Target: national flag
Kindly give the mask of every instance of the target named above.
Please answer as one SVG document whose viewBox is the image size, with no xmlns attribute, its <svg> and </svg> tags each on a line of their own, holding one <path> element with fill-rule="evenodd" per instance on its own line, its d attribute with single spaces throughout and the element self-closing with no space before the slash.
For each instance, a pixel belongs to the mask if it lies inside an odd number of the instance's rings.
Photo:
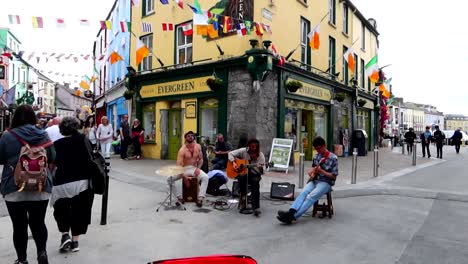
<svg viewBox="0 0 468 264">
<path fill-rule="evenodd" d="M 101 27 L 101 29 L 107 29 L 111 30 L 112 28 L 112 24 L 110 20 L 106 20 L 104 21 L 100 21 Z"/>
<path fill-rule="evenodd" d="M 183 0 L 174 0 L 181 9 L 183 9 Z"/>
<path fill-rule="evenodd" d="M 131 32 L 131 22 L 124 21 L 120 21 L 120 24 L 121 32 Z"/>
<path fill-rule="evenodd" d="M 252 22 L 250 21 L 245 21 L 245 24 L 247 35 L 251 35 L 252 26 Z"/>
<path fill-rule="evenodd" d="M 80 25 L 83 26 L 89 26 L 90 25 L 89 20 L 85 19 L 80 19 Z"/>
<path fill-rule="evenodd" d="M 218 31 L 219 29 L 219 18 L 220 16 L 215 14 L 212 19 L 212 22 L 214 29 Z"/>
<path fill-rule="evenodd" d="M 137 39 L 136 42 L 136 65 L 139 65 L 141 62 L 145 57 L 149 56 L 150 52 L 150 51 L 146 45 L 139 39 Z"/>
<path fill-rule="evenodd" d="M 76 90 L 75 93 L 76 96 L 81 96 L 81 91 L 80 90 Z M 81 82 L 83 82 L 82 80 L 80 83 L 80 87 L 81 86 Z M 59 73 L 55 74 L 58 75 L 58 74 Z"/>
<path fill-rule="evenodd" d="M 348 65 L 348 67 L 352 73 L 355 73 L 355 66 L 354 53 L 352 49 L 353 48 L 349 48 L 343 55 L 343 56 L 346 61 Z"/>
<path fill-rule="evenodd" d="M 203 14 L 202 9 L 198 1 L 199 0 L 194 0 L 194 7 L 197 9 L 197 13 L 201 14 L 202 12 Z"/>
<path fill-rule="evenodd" d="M 223 33 L 227 34 L 231 29 L 231 18 L 229 16 L 225 16 L 224 18 L 223 29 Z"/>
<path fill-rule="evenodd" d="M 392 78 L 390 78 L 381 83 L 378 90 L 382 92 L 382 96 L 386 98 L 390 98 L 390 94 L 389 89 L 390 89 L 390 85 Z"/>
<path fill-rule="evenodd" d="M 17 15 L 9 15 L 9 23 L 12 24 L 20 24 L 20 17 Z"/>
<path fill-rule="evenodd" d="M 206 25 L 210 24 L 208 22 L 209 18 L 208 13 L 207 11 L 199 13 L 194 13 L 193 16 L 193 24 L 196 25 Z"/>
<path fill-rule="evenodd" d="M 43 21 L 42 17 L 34 17 L 33 15 L 32 20 L 33 28 L 43 28 Z"/>
<path fill-rule="evenodd" d="M 262 36 L 264 32 L 263 29 L 263 28 L 260 23 L 254 22 L 255 24 L 256 30 L 256 34 L 260 36 Z"/>
<path fill-rule="evenodd" d="M 89 84 L 84 80 L 81 80 L 81 82 L 79 84 L 80 87 L 84 89 L 89 90 L 90 88 Z"/>
<path fill-rule="evenodd" d="M 189 6 L 193 13 L 197 14 L 198 13 L 198 9 L 195 7 L 189 4 L 186 4 Z"/>
<path fill-rule="evenodd" d="M 187 23 L 187 24 L 182 25 L 182 29 L 185 36 L 188 36 L 193 35 L 193 30 L 192 25 L 191 23 Z"/>
<path fill-rule="evenodd" d="M 114 51 L 110 54 L 109 59 L 110 63 L 113 64 L 121 60 L 123 60 L 123 58 L 115 51 Z"/>
<path fill-rule="evenodd" d="M 151 23 L 143 22 L 142 23 L 142 31 L 145 33 L 151 33 L 152 31 L 152 27 Z"/>
<path fill-rule="evenodd" d="M 378 81 L 379 79 L 379 75 L 378 56 L 376 55 L 365 65 L 365 69 L 367 77 L 370 78 L 371 82 L 374 83 Z"/>
<path fill-rule="evenodd" d="M 196 25 L 197 33 L 197 35 L 206 36 L 208 35 L 208 25 Z"/>
<path fill-rule="evenodd" d="M 272 44 L 271 46 L 273 53 L 273 54 L 279 61 L 278 63 L 280 66 L 284 65 L 285 61 L 285 57 L 279 54 L 279 52 L 278 52 L 276 47 L 275 44 Z"/>
<path fill-rule="evenodd" d="M 309 42 L 309 46 L 314 50 L 318 50 L 320 46 L 320 34 L 319 36 L 320 30 L 320 24 L 319 24 L 315 26 L 315 28 L 308 34 Z"/>
<path fill-rule="evenodd" d="M 263 23 L 259 23 L 261 24 L 264 31 L 270 34 L 272 33 L 271 30 L 270 26 Z"/>
<path fill-rule="evenodd" d="M 61 18 L 57 18 L 56 20 L 56 24 L 57 28 L 64 28 L 66 27 L 65 22 L 65 20 Z"/>
<path fill-rule="evenodd" d="M 90 80 L 90 83 L 92 83 L 97 80 L 97 77 L 96 76 L 92 76 Z"/>
<path fill-rule="evenodd" d="M 273 55 L 276 56 L 278 56 L 279 55 L 276 48 L 275 44 L 273 44 L 272 43 L 271 48 L 273 52 Z"/>
<path fill-rule="evenodd" d="M 247 34 L 246 33 L 245 24 L 244 23 L 241 23 L 237 24 L 237 34 L 240 38 L 241 37 L 243 36 Z"/>
<path fill-rule="evenodd" d="M 174 30 L 173 25 L 172 23 L 162 23 L 162 30 L 165 31 L 172 31 Z"/>
<path fill-rule="evenodd" d="M 207 33 L 209 37 L 209 38 L 214 39 L 214 38 L 218 38 L 219 36 L 218 30 L 215 29 L 213 24 L 209 24 L 207 27 Z"/>
<path fill-rule="evenodd" d="M 168 5 L 169 3 L 169 1 L 167 0 L 160 0 L 160 2 L 164 5 Z"/>
</svg>

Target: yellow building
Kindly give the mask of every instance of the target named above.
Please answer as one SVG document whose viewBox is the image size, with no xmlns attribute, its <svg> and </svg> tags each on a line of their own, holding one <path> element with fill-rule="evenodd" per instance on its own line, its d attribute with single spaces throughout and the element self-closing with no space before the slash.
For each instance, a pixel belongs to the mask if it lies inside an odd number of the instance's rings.
<svg viewBox="0 0 468 264">
<path fill-rule="evenodd" d="M 131 39 L 131 64 L 139 72 L 133 80 L 139 91 L 137 98 L 137 114 L 144 122 L 146 143 L 144 149 L 145 155 L 155 158 L 174 158 L 185 131 L 192 130 L 213 140 L 217 132 L 225 133 L 233 144 L 243 135 L 259 138 L 263 145 L 270 145 L 272 137 L 295 137 L 294 150 L 300 150 L 300 142 L 309 143 L 316 136 L 323 136 L 330 144 L 343 144 L 342 130 L 365 129 L 369 137 L 369 149 L 376 140 L 378 110 L 374 107 L 379 103 L 372 91 L 374 87 L 365 75 L 364 65 L 376 55 L 378 44 L 378 36 L 375 20 L 367 20 L 350 1 L 329 0 L 309 1 L 304 0 L 284 1 L 260 0 L 211 0 L 201 1 L 201 9 L 210 12 L 210 24 L 217 17 L 220 38 L 201 37 L 194 22 L 194 13 L 186 4 L 183 10 L 172 1 L 166 6 L 155 0 L 141 0 L 141 4 L 132 8 L 132 30 L 136 37 Z M 151 49 L 151 54 L 138 66 L 135 62 L 137 37 Z M 320 47 L 316 50 L 310 49 L 308 33 L 319 27 Z M 343 55 L 350 47 L 354 52 L 355 74 L 349 70 Z M 262 76 L 252 73 L 259 64 L 256 55 L 269 59 L 263 62 L 268 67 L 273 62 L 272 68 L 264 71 Z M 241 120 L 254 123 L 257 127 L 238 128 L 239 124 L 233 119 L 236 109 L 241 109 Z M 243 90 L 253 91 L 253 95 L 245 97 L 256 109 L 244 109 L 239 99 Z M 270 46 L 268 41 L 272 42 L 279 54 L 288 58 L 284 65 L 277 65 L 278 56 L 269 51 L 259 55 Z M 205 82 L 213 76 L 223 79 L 220 91 L 213 91 Z M 250 111 L 257 113 L 264 111 L 269 124 L 263 124 L 259 117 L 250 120 L 244 115 Z M 293 79 L 302 83 L 302 88 L 296 92 L 288 89 L 286 84 Z M 227 34 L 222 34 L 225 19 L 230 16 L 233 30 Z M 253 49 L 249 43 L 249 39 L 258 39 L 260 46 Z M 250 35 L 241 33 L 249 23 L 253 25 Z M 312 150 L 311 144 L 307 144 L 306 157 L 311 158 Z M 255 23 L 265 31 L 261 36 L 256 33 Z M 346 95 L 342 101 L 334 98 L 338 92 Z M 184 35 L 190 26 L 193 30 L 193 35 Z M 254 51 L 249 55 L 245 55 L 248 50 Z M 358 98 L 364 102 L 358 106 Z M 262 102 L 264 97 L 271 101 Z"/>
<path fill-rule="evenodd" d="M 445 129 L 448 130 L 455 130 L 459 128 L 460 128 L 460 130 L 467 132 L 468 130 L 468 117 L 463 115 L 446 115 L 445 118 Z"/>
</svg>

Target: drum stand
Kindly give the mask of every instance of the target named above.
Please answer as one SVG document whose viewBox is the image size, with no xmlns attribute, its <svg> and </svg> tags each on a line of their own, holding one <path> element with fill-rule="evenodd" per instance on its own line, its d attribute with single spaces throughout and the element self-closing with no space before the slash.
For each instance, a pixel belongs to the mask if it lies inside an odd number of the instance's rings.
<svg viewBox="0 0 468 264">
<path fill-rule="evenodd" d="M 181 209 L 186 210 L 186 208 L 183 204 L 177 205 L 172 205 L 172 198 L 173 180 L 173 176 L 169 176 L 170 184 L 169 189 L 169 193 L 168 195 L 159 206 L 156 210 L 156 212 L 159 212 L 159 210 L 163 205 L 165 206 L 164 209 L 167 210 Z M 165 205 L 166 202 L 168 202 L 169 203 Z"/>
</svg>

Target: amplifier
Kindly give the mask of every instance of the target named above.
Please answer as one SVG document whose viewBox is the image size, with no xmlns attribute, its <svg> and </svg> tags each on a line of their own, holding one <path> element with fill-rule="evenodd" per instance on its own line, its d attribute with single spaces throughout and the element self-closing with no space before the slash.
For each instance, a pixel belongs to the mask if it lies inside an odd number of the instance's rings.
<svg viewBox="0 0 468 264">
<path fill-rule="evenodd" d="M 271 187 L 270 194 L 270 198 L 284 200 L 294 200 L 295 192 L 295 184 L 292 184 L 288 182 L 272 182 Z"/>
</svg>

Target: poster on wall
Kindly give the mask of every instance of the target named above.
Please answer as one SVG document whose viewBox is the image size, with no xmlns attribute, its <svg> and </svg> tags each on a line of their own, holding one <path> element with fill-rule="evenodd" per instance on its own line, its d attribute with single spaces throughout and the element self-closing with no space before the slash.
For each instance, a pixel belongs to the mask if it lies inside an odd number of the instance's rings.
<svg viewBox="0 0 468 264">
<path fill-rule="evenodd" d="M 291 155 L 292 148 L 293 144 L 293 140 L 291 139 L 278 138 L 274 138 L 272 144 L 271 150 L 269 158 L 269 162 L 273 162 L 274 165 L 273 168 L 285 169 L 287 174 L 289 166 L 289 162 Z"/>
<path fill-rule="evenodd" d="M 223 25 L 225 17 L 230 17 L 230 29 L 228 33 L 223 33 L 223 28 L 219 26 L 219 37 L 228 36 L 233 34 L 237 34 L 237 25 L 246 21 L 253 22 L 254 18 L 254 0 L 220 0 L 212 7 L 209 10 L 211 14 L 215 14 L 220 16 L 217 21 L 219 25 Z"/>
</svg>

